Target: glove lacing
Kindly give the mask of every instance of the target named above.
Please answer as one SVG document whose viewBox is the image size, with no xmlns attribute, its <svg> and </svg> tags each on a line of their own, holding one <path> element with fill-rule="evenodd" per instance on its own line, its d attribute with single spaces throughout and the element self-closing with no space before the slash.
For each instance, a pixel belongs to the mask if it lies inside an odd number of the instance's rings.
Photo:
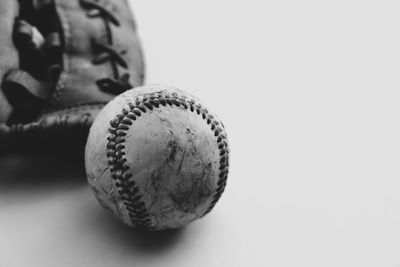
<svg viewBox="0 0 400 267">
<path fill-rule="evenodd" d="M 1 84 L 9 102 L 14 106 L 14 113 L 8 123 L 30 121 L 44 108 L 48 106 L 48 99 L 51 95 L 62 70 L 61 66 L 63 45 L 58 20 L 53 13 L 54 4 L 53 0 L 20 0 L 22 16 L 15 19 L 13 40 L 21 56 L 21 69 L 13 69 L 6 73 Z M 113 37 L 113 27 L 120 27 L 121 23 L 114 14 L 115 6 L 106 0 L 79 0 L 81 7 L 86 10 L 87 18 L 97 18 L 102 20 L 104 24 L 104 35 L 100 38 L 92 39 L 91 41 L 94 57 L 91 62 L 94 66 L 109 62 L 111 69 L 111 77 L 105 77 L 94 81 L 100 90 L 113 95 L 117 95 L 135 86 L 131 84 L 127 61 L 123 57 L 127 50 L 117 48 L 114 44 Z M 40 24 L 41 32 L 34 26 Z M 49 23 L 43 24 L 43 20 Z"/>
<path fill-rule="evenodd" d="M 128 68 L 127 62 L 121 56 L 127 52 L 125 50 L 119 51 L 113 46 L 113 37 L 110 23 L 119 28 L 120 24 L 119 20 L 112 14 L 112 8 L 111 4 L 107 2 L 103 5 L 100 4 L 98 0 L 80 0 L 81 5 L 88 10 L 87 16 L 92 18 L 101 17 L 104 21 L 106 32 L 106 37 L 107 43 L 103 43 L 95 39 L 92 40 L 92 45 L 97 54 L 92 60 L 92 64 L 102 64 L 109 60 L 113 73 L 113 77 L 104 78 L 96 81 L 96 83 L 102 91 L 117 95 L 133 87 L 129 81 L 131 76 L 127 72 L 121 75 L 118 66 L 124 69 Z"/>
</svg>

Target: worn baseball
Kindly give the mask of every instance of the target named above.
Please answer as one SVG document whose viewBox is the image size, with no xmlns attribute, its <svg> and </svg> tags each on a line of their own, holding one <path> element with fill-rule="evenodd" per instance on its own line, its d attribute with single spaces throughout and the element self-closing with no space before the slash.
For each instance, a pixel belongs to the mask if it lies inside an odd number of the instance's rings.
<svg viewBox="0 0 400 267">
<path fill-rule="evenodd" d="M 85 162 L 88 181 L 98 201 L 118 219 L 131 227 L 142 230 L 159 230 L 179 228 L 205 215 L 212 210 L 224 191 L 228 173 L 229 151 L 226 132 L 221 121 L 196 98 L 185 92 L 169 86 L 157 85 L 134 88 L 118 96 L 104 107 L 91 127 L 86 147 Z"/>
</svg>

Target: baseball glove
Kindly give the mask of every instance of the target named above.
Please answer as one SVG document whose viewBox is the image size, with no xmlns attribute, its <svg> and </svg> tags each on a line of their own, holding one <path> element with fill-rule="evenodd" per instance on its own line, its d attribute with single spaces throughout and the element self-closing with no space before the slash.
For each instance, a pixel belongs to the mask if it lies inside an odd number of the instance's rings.
<svg viewBox="0 0 400 267">
<path fill-rule="evenodd" d="M 142 85 L 144 77 L 144 62 L 135 24 L 127 0 L 0 0 L 0 76 L 2 77 L 0 95 L 0 153 L 19 152 L 37 152 L 46 150 L 70 151 L 74 149 L 83 150 L 89 128 L 97 114 L 106 103 L 122 92 L 133 87 Z"/>
</svg>

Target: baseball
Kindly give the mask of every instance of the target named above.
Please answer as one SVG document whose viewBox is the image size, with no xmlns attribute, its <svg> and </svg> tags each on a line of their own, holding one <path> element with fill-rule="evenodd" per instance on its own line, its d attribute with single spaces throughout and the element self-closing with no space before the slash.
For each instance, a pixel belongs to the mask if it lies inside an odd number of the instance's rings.
<svg viewBox="0 0 400 267">
<path fill-rule="evenodd" d="M 95 120 L 90 130 L 85 153 L 85 162 L 88 181 L 99 203 L 123 223 L 140 230 L 160 230 L 178 228 L 204 216 L 212 210 L 224 191 L 228 173 L 229 151 L 226 132 L 221 121 L 196 98 L 185 92 L 169 86 L 157 85 L 134 88 L 118 96 L 104 107 Z"/>
</svg>

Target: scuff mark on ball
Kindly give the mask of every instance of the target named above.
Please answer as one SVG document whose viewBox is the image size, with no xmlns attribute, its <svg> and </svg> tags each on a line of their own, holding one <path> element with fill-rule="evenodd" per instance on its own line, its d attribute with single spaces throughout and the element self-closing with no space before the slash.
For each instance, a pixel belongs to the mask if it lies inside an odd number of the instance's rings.
<svg viewBox="0 0 400 267">
<path fill-rule="evenodd" d="M 212 194 L 213 190 L 212 182 L 210 178 L 209 179 L 212 165 L 211 163 L 207 163 L 202 166 L 200 173 L 187 172 L 185 176 L 184 175 L 180 181 L 176 186 L 169 194 L 170 199 L 172 199 L 174 204 L 177 209 L 183 212 L 190 213 L 195 213 L 199 206 L 209 199 Z"/>
</svg>

